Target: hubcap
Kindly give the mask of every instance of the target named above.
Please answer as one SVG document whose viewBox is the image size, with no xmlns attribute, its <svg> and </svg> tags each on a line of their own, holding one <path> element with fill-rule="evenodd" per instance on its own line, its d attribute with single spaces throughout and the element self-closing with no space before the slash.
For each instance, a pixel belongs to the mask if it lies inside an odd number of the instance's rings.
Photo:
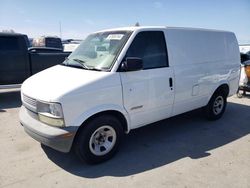
<svg viewBox="0 0 250 188">
<path fill-rule="evenodd" d="M 108 125 L 104 125 L 106 126 L 102 126 L 95 131 L 91 136 L 89 143 L 89 147 L 91 152 L 95 155 L 99 156 L 104 155 L 111 151 L 114 146 L 116 142 L 116 133 L 114 129 L 110 126 Z"/>
<path fill-rule="evenodd" d="M 222 96 L 218 96 L 215 100 L 214 102 L 213 109 L 214 114 L 217 115 L 221 113 L 223 109 L 224 105 L 224 100 Z"/>
</svg>

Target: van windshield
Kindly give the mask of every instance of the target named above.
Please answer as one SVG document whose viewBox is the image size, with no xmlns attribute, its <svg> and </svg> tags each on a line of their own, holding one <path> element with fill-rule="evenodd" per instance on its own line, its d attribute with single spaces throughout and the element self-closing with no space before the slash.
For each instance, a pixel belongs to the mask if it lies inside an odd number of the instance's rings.
<svg viewBox="0 0 250 188">
<path fill-rule="evenodd" d="M 79 67 L 86 69 L 92 70 L 109 71 L 112 67 L 114 63 L 122 48 L 128 39 L 131 33 L 130 31 L 113 31 L 111 32 L 107 32 L 95 33 L 88 36 L 65 61 L 63 64 L 68 66 Z"/>
</svg>

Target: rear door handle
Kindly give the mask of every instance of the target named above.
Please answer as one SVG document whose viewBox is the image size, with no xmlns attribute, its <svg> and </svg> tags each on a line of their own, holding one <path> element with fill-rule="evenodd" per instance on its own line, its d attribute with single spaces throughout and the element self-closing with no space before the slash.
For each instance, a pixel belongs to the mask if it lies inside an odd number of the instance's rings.
<svg viewBox="0 0 250 188">
<path fill-rule="evenodd" d="M 173 89 L 173 80 L 170 76 L 169 81 L 169 86 L 171 89 L 172 91 Z"/>
</svg>

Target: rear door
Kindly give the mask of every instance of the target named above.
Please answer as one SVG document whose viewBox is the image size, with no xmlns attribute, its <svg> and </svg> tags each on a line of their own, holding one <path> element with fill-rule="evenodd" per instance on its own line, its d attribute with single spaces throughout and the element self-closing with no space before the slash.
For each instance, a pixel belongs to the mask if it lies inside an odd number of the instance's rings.
<svg viewBox="0 0 250 188">
<path fill-rule="evenodd" d="M 23 82 L 29 75 L 29 60 L 27 50 L 26 42 L 23 37 L 17 36 L 0 36 L 0 85 L 15 84 L 19 84 Z"/>
<path fill-rule="evenodd" d="M 142 58 L 143 62 L 143 70 L 138 71 L 124 72 L 120 73 L 122 82 L 123 92 L 124 106 L 130 116 L 131 120 L 131 128 L 136 128 L 152 122 L 154 122 L 171 116 L 172 108 L 174 99 L 173 80 L 173 70 L 169 67 L 168 63 L 168 59 L 166 46 L 164 32 L 162 31 L 144 31 L 137 34 L 134 39 L 128 50 L 124 59 L 127 57 L 137 57 Z"/>
</svg>

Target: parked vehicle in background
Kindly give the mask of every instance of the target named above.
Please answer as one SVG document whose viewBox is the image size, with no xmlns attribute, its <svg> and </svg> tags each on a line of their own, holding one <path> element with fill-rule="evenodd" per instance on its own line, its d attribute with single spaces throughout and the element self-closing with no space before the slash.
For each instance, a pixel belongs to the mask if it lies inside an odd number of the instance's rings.
<svg viewBox="0 0 250 188">
<path fill-rule="evenodd" d="M 68 39 L 69 40 L 64 40 L 62 41 L 63 45 L 63 48 L 65 52 L 71 52 L 75 50 L 80 44 L 82 41 L 83 40 Z"/>
<path fill-rule="evenodd" d="M 33 39 L 32 44 L 33 47 L 47 47 L 54 48 L 63 49 L 63 47 L 62 43 L 61 38 L 54 36 L 40 36 L 42 37 L 35 38 Z"/>
<path fill-rule="evenodd" d="M 241 53 L 245 53 L 250 52 L 250 44 L 242 44 L 238 46 L 240 47 L 239 48 Z"/>
<path fill-rule="evenodd" d="M 246 62 L 244 61 L 250 60 L 250 51 L 245 53 L 240 53 L 241 61 L 241 63 Z"/>
<path fill-rule="evenodd" d="M 237 94 L 238 97 L 240 98 L 247 94 L 246 93 L 246 92 L 250 92 L 250 51 L 248 52 L 243 54 L 242 52 L 241 55 L 241 74 L 240 78 L 239 87 Z"/>
<path fill-rule="evenodd" d="M 16 86 L 12 84 L 20 84 L 26 79 L 30 76 L 38 72 L 54 65 L 62 63 L 65 59 L 70 53 L 66 53 L 61 50 L 63 49 L 45 48 L 29 48 L 29 41 L 27 36 L 23 34 L 0 33 L 0 88 Z"/>
<path fill-rule="evenodd" d="M 90 34 L 70 56 L 60 65 L 54 66 L 31 77 L 24 82 L 21 89 L 22 101 L 23 105 L 20 110 L 20 121 L 27 133 L 33 138 L 46 145 L 63 152 L 69 152 L 72 146 L 79 158 L 89 163 L 98 163 L 107 160 L 113 156 L 117 150 L 123 134 L 142 126 L 189 111 L 199 108 L 203 108 L 208 120 L 216 120 L 221 118 L 226 108 L 227 98 L 237 92 L 240 72 L 240 54 L 236 36 L 231 32 L 200 29 L 161 27 L 130 27 L 102 31 Z"/>
</svg>

